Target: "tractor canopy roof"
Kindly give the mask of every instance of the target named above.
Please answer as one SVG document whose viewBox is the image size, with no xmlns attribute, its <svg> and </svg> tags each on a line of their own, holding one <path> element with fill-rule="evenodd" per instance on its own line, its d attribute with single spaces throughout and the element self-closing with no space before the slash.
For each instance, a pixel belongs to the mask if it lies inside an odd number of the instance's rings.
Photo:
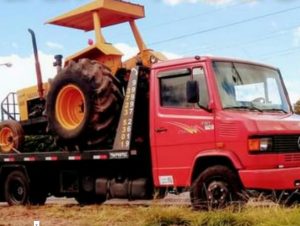
<svg viewBox="0 0 300 226">
<path fill-rule="evenodd" d="M 62 15 L 48 21 L 46 23 L 58 25 L 68 27 L 79 29 L 86 31 L 90 31 L 94 29 L 93 16 L 93 12 L 97 12 L 100 19 L 101 27 L 105 27 L 117 24 L 122 23 L 141 18 L 145 17 L 144 8 L 142 5 L 135 4 L 119 0 L 95 0 L 90 3 L 68 12 Z"/>
</svg>

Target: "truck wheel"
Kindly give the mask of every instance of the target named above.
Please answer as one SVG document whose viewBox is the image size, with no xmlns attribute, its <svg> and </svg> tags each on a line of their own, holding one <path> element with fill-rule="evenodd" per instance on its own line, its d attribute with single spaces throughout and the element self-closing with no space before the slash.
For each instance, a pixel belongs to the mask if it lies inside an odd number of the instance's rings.
<svg viewBox="0 0 300 226">
<path fill-rule="evenodd" d="M 7 121 L 0 122 L 0 152 L 5 153 L 9 153 L 14 151 L 15 150 L 20 150 L 24 142 L 24 132 L 22 127 L 19 122 L 12 120 L 5 120 Z"/>
<path fill-rule="evenodd" d="M 26 176 L 20 171 L 12 171 L 7 177 L 5 181 L 4 190 L 4 194 L 6 202 L 10 205 L 24 205 L 28 203 L 29 191 L 29 185 Z"/>
<path fill-rule="evenodd" d="M 233 171 L 226 167 L 221 165 L 217 165 L 208 168 L 202 172 L 194 182 L 193 182 L 190 193 L 192 205 L 194 209 L 214 209 L 223 208 L 227 206 L 230 202 L 238 200 L 239 194 L 241 190 L 238 177 L 236 175 Z"/>
<path fill-rule="evenodd" d="M 117 125 L 121 109 L 123 96 L 119 88 L 118 81 L 111 74 L 110 70 L 105 66 L 96 61 L 87 59 L 81 59 L 78 63 L 71 62 L 54 78 L 47 96 L 47 101 L 46 105 L 48 120 L 48 128 L 61 140 L 68 144 L 88 147 L 94 146 L 99 144 L 103 144 L 115 132 Z"/>
</svg>

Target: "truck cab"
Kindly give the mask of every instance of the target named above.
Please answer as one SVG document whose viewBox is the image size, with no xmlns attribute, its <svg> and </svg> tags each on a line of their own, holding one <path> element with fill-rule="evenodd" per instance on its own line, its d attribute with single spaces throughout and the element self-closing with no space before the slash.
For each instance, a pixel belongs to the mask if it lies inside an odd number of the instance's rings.
<svg viewBox="0 0 300 226">
<path fill-rule="evenodd" d="M 212 57 L 197 57 L 158 63 L 153 66 L 150 78 L 150 130 L 154 184 L 160 186 L 191 187 L 191 197 L 201 201 L 211 201 L 220 206 L 231 191 L 240 191 L 246 189 L 290 190 L 297 189 L 300 184 L 300 117 L 294 114 L 279 69 L 269 66 L 240 60 Z M 191 81 L 196 81 L 197 89 L 193 88 L 197 100 L 189 101 L 189 88 L 187 84 Z M 199 201 L 195 201 L 194 206 L 199 205 Z M 200 191 L 204 186 L 207 191 Z"/>
</svg>

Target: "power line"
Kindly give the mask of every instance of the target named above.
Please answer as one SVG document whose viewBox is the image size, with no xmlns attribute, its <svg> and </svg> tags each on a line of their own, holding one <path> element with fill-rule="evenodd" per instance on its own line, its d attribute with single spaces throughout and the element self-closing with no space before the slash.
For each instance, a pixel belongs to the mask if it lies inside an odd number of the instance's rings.
<svg viewBox="0 0 300 226">
<path fill-rule="evenodd" d="M 261 59 L 265 59 L 278 55 L 280 56 L 281 55 L 289 54 L 300 50 L 300 46 L 298 47 L 296 47 L 284 49 L 277 51 L 275 51 L 268 53 L 258 56 L 259 57 L 261 57 Z"/>
<path fill-rule="evenodd" d="M 296 10 L 300 9 L 300 5 L 296 7 L 290 8 L 274 12 L 266 14 L 259 16 L 249 18 L 238 21 L 231 23 L 223 25 L 221 25 L 206 29 L 191 33 L 174 37 L 159 41 L 148 44 L 151 46 L 156 45 L 163 43 L 172 41 L 177 40 L 183 39 L 184 38 L 193 36 L 209 32 L 226 28 L 253 21 L 262 19 L 268 17 L 276 15 L 285 13 Z"/>
<path fill-rule="evenodd" d="M 204 12 L 197 14 L 179 18 L 164 22 L 153 25 L 145 28 L 143 33 L 148 32 L 157 28 L 176 23 L 183 21 L 188 20 L 199 17 L 199 16 L 210 15 L 218 12 L 225 9 L 229 9 L 235 7 L 245 4 L 247 4 L 247 0 L 241 0 L 243 1 L 239 2 L 229 5 L 231 6 L 226 6 L 220 7 L 217 9 Z M 125 32 L 119 33 L 114 35 L 117 37 L 121 37 L 126 35 L 128 35 L 123 33 Z"/>
<path fill-rule="evenodd" d="M 217 9 L 204 12 L 197 14 L 184 17 L 183 17 L 176 19 L 164 22 L 148 27 L 149 28 L 145 30 L 156 28 L 167 25 L 183 21 L 192 19 L 200 16 L 209 15 L 216 13 L 222 10 L 231 8 L 242 5 L 247 3 L 247 1 L 240 1 L 242 2 L 237 2 L 229 6 L 225 6 L 217 8 Z"/>
<path fill-rule="evenodd" d="M 291 50 L 287 52 L 283 53 L 273 54 L 268 57 L 260 58 L 258 58 L 262 61 L 268 60 L 276 57 L 286 56 L 294 54 L 299 52 L 300 50 L 300 49 L 293 49 L 295 50 Z"/>
<path fill-rule="evenodd" d="M 298 24 L 296 25 L 287 27 L 278 31 L 275 31 L 271 32 L 264 36 L 259 37 L 261 38 L 253 39 L 248 41 L 236 43 L 232 43 L 225 46 L 224 45 L 220 46 L 215 46 L 208 48 L 200 48 L 192 49 L 179 53 L 184 55 L 184 54 L 192 52 L 197 51 L 204 49 L 206 51 L 211 51 L 217 49 L 219 50 L 226 49 L 233 47 L 248 45 L 256 43 L 267 40 L 272 38 L 281 36 L 285 34 L 286 34 L 286 32 L 294 29 L 300 26 L 300 24 Z M 273 34 L 275 35 L 272 35 Z"/>
</svg>

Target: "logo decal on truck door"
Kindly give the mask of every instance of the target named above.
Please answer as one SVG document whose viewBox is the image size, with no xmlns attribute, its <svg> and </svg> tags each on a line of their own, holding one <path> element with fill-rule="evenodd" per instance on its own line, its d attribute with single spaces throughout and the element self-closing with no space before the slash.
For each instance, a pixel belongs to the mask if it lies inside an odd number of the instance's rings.
<svg viewBox="0 0 300 226">
<path fill-rule="evenodd" d="M 180 132 L 185 133 L 193 134 L 197 134 L 203 132 L 205 130 L 214 130 L 214 124 L 211 122 L 207 121 L 202 123 L 202 126 L 198 125 L 188 125 L 184 123 L 174 122 L 166 122 L 169 124 L 173 125 L 182 129 Z"/>
<path fill-rule="evenodd" d="M 182 132 L 185 133 L 196 134 L 201 132 L 202 128 L 200 126 L 196 125 L 190 125 L 192 126 L 183 123 L 175 122 L 166 122 L 169 124 L 173 125 L 182 129 L 181 133 Z"/>
</svg>

